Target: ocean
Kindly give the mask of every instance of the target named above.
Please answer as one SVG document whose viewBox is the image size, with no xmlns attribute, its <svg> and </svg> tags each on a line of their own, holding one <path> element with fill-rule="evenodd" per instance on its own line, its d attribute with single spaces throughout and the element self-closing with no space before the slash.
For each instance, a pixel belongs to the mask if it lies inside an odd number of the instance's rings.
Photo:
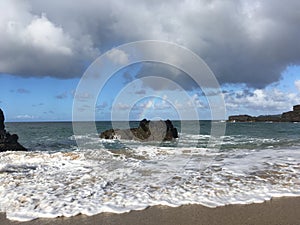
<svg viewBox="0 0 300 225">
<path fill-rule="evenodd" d="M 179 132 L 179 139 L 171 142 L 153 142 L 147 143 L 135 141 L 115 140 L 102 140 L 97 135 L 82 131 L 80 135 L 74 134 L 71 122 L 6 123 L 6 129 L 11 133 L 17 133 L 21 144 L 28 148 L 29 152 L 0 152 L 0 212 L 5 212 L 9 220 L 26 221 L 38 218 L 52 218 L 62 216 L 70 217 L 80 214 L 93 215 L 103 212 L 123 213 L 132 210 L 141 210 L 153 205 L 179 206 L 186 204 L 199 204 L 209 207 L 214 207 L 232 204 L 246 204 L 263 202 L 273 197 L 292 196 L 300 196 L 300 123 L 236 123 L 218 122 L 226 126 L 226 133 L 220 137 L 214 137 L 211 133 L 212 121 L 185 121 L 183 130 L 181 121 L 173 121 Z M 99 133 L 112 127 L 112 122 L 95 122 Z M 129 122 L 118 122 L 116 127 L 126 127 Z M 130 127 L 137 127 L 139 122 L 130 122 Z"/>
</svg>

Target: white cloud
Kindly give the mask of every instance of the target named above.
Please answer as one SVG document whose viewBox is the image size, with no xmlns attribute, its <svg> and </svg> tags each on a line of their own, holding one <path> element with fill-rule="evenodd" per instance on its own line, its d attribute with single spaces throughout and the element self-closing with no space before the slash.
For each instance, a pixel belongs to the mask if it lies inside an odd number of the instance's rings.
<svg viewBox="0 0 300 225">
<path fill-rule="evenodd" d="M 62 24 L 58 24 L 50 20 L 44 11 L 33 13 L 32 6 L 27 1 L 3 0 L 0 3 L 1 12 L 0 17 L 0 31 L 1 35 L 0 48 L 0 73 L 4 73 L 17 74 L 23 76 L 51 76 L 63 78 L 72 77 L 80 75 L 83 69 L 80 61 L 93 59 L 98 54 L 98 50 L 94 48 L 92 43 L 88 35 L 70 35 Z"/>
<path fill-rule="evenodd" d="M 48 20 L 45 14 L 40 17 L 34 17 L 30 24 L 25 28 L 23 35 L 21 33 L 21 39 L 22 35 L 25 41 L 29 44 L 31 44 L 35 47 L 45 51 L 51 54 L 73 55 L 72 48 L 73 42 L 69 35 L 65 33 L 61 27 L 56 26 Z"/>
<path fill-rule="evenodd" d="M 35 119 L 36 117 L 32 115 L 24 114 L 22 115 L 18 115 L 17 114 L 16 119 Z"/>
<path fill-rule="evenodd" d="M 200 97 L 196 94 L 195 94 L 191 96 L 190 97 L 187 101 L 175 100 L 174 105 L 175 109 L 178 110 L 188 111 L 193 110 L 197 110 L 205 107 L 203 102 L 201 101 Z"/>
<path fill-rule="evenodd" d="M 145 108 L 150 109 L 148 108 L 153 108 L 154 107 L 154 103 L 153 100 L 150 100 L 145 104 Z"/>
<path fill-rule="evenodd" d="M 131 109 L 131 106 L 130 105 L 125 103 L 119 103 L 121 102 L 118 103 L 115 105 L 113 107 L 114 110 L 127 110 Z"/>
<path fill-rule="evenodd" d="M 107 53 L 107 57 L 113 62 L 117 64 L 124 65 L 128 64 L 129 60 L 128 58 L 128 54 L 125 52 L 121 50 L 117 49 L 113 49 Z"/>
<path fill-rule="evenodd" d="M 72 91 L 73 98 L 74 98 L 78 101 L 85 102 L 90 100 L 94 98 L 94 95 L 90 93 L 86 92 L 78 92 Z"/>
<path fill-rule="evenodd" d="M 194 94 L 187 103 L 187 105 L 191 108 L 196 108 L 194 107 L 199 108 L 203 108 L 204 106 L 203 102 L 201 101 L 199 96 L 198 94 Z"/>
<path fill-rule="evenodd" d="M 101 110 L 105 109 L 108 105 L 108 103 L 106 102 L 102 102 L 102 103 L 97 105 L 96 108 L 97 110 Z"/>
<path fill-rule="evenodd" d="M 135 109 L 136 111 L 145 110 L 154 110 L 152 111 L 161 110 L 167 110 L 171 108 L 171 104 L 167 99 L 167 95 L 164 95 L 163 98 L 158 98 L 154 97 L 141 102 L 135 105 Z"/>
<path fill-rule="evenodd" d="M 296 80 L 295 83 L 294 83 L 299 92 L 300 92 L 300 80 Z"/>
<path fill-rule="evenodd" d="M 273 89 L 256 89 L 252 91 L 246 90 L 248 91 L 241 91 L 229 92 L 224 94 L 225 102 L 226 106 L 229 111 L 236 110 L 240 113 L 243 113 L 244 109 L 248 114 L 249 110 L 251 112 L 261 113 L 272 114 L 277 112 L 280 113 L 284 111 L 287 111 L 291 109 L 294 104 L 299 104 L 300 100 L 300 94 L 294 93 L 287 93 L 275 88 Z"/>
</svg>

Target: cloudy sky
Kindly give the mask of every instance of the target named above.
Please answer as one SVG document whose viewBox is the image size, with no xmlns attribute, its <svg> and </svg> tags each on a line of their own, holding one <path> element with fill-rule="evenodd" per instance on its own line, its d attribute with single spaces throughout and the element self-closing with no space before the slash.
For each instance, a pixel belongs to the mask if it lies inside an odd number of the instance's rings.
<svg viewBox="0 0 300 225">
<path fill-rule="evenodd" d="M 170 0 L 159 1 L 135 0 L 100 0 L 77 1 L 65 0 L 40 1 L 36 0 L 0 0 L 0 106 L 5 112 L 7 121 L 51 121 L 72 120 L 72 109 L 74 100 L 82 102 L 82 112 L 90 107 L 88 100 L 91 96 L 89 92 L 76 93 L 76 89 L 84 73 L 91 63 L 104 53 L 126 43 L 144 40 L 159 40 L 177 44 L 191 50 L 204 60 L 219 82 L 226 107 L 226 115 L 244 113 L 255 115 L 266 114 L 275 114 L 290 110 L 294 104 L 300 103 L 300 0 L 274 0 L 270 1 L 240 0 L 188 0 L 184 1 Z M 210 106 L 200 87 L 185 73 L 169 65 L 146 62 L 126 66 L 114 74 L 106 83 L 97 97 L 97 103 L 93 106 L 97 120 L 110 120 L 112 107 L 118 112 L 116 119 L 126 119 L 122 112 L 130 110 L 129 119 L 140 119 L 144 117 L 178 118 L 189 119 L 189 113 L 193 108 L 198 111 L 201 119 L 209 119 L 211 114 Z M 109 56 L 120 63 L 126 64 L 126 54 L 116 51 L 111 51 Z M 141 79 L 150 76 L 161 76 L 177 85 L 167 85 L 163 82 L 147 81 Z M 127 103 L 126 99 L 137 99 L 133 106 Z M 123 91 L 128 85 L 132 88 L 130 92 Z M 188 94 L 189 99 L 182 99 L 183 93 Z M 180 109 L 183 115 L 177 116 Z M 117 102 L 113 101 L 122 94 Z"/>
</svg>

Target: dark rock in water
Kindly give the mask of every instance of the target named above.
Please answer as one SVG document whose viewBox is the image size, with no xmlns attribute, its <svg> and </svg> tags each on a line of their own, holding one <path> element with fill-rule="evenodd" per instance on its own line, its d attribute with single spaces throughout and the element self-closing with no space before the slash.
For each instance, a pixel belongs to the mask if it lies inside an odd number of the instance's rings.
<svg viewBox="0 0 300 225">
<path fill-rule="evenodd" d="M 176 128 L 175 128 L 170 120 L 166 120 L 165 122 L 167 127 L 166 137 L 167 139 L 178 138 L 178 132 Z"/>
<path fill-rule="evenodd" d="M 140 125 L 136 128 L 126 129 L 123 130 L 119 129 L 110 129 L 105 131 L 100 134 L 100 138 L 109 139 L 123 139 L 128 140 L 149 141 L 171 141 L 178 137 L 178 132 L 176 128 L 175 128 L 170 120 L 162 121 L 163 120 L 157 121 L 151 121 L 144 119 L 138 124 Z"/>
<path fill-rule="evenodd" d="M 101 133 L 100 136 L 101 138 L 108 139 L 114 139 L 115 135 L 115 133 L 114 129 L 111 129 L 107 130 Z"/>
<path fill-rule="evenodd" d="M 5 126 L 4 122 L 5 118 L 2 110 L 0 108 L 0 152 L 9 151 L 26 151 L 28 150 L 18 143 L 18 135 L 16 134 L 11 134 L 5 130 Z"/>
<path fill-rule="evenodd" d="M 0 131 L 6 130 L 5 129 L 4 121 L 5 119 L 4 114 L 2 110 L 0 108 Z"/>
<path fill-rule="evenodd" d="M 281 114 L 277 115 L 271 115 L 261 116 L 255 117 L 247 115 L 239 115 L 229 116 L 229 117 L 228 121 L 231 122 L 300 122 L 300 105 L 296 105 L 294 106 L 293 107 L 293 111 L 285 112 Z"/>
</svg>

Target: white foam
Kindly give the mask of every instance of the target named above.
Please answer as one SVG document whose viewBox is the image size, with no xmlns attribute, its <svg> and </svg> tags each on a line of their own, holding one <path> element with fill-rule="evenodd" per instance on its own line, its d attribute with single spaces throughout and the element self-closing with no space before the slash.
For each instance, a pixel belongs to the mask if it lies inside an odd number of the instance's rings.
<svg viewBox="0 0 300 225">
<path fill-rule="evenodd" d="M 132 210 L 140 210 L 150 206 L 161 204 L 171 206 L 178 206 L 184 204 L 201 204 L 208 207 L 213 207 L 231 204 L 246 204 L 266 201 L 273 197 L 300 195 L 300 153 L 298 149 L 256 150 L 233 150 L 225 153 L 203 148 L 188 147 L 183 144 L 181 147 L 163 147 L 156 145 L 141 146 L 134 142 L 127 142 L 128 148 L 122 149 L 108 150 L 103 148 L 82 150 L 65 153 L 27 152 L 10 152 L 0 153 L 0 212 L 7 212 L 7 217 L 12 220 L 25 221 L 43 217 L 50 218 L 61 216 L 69 217 L 79 214 L 92 215 L 104 212 L 122 213 Z"/>
</svg>

